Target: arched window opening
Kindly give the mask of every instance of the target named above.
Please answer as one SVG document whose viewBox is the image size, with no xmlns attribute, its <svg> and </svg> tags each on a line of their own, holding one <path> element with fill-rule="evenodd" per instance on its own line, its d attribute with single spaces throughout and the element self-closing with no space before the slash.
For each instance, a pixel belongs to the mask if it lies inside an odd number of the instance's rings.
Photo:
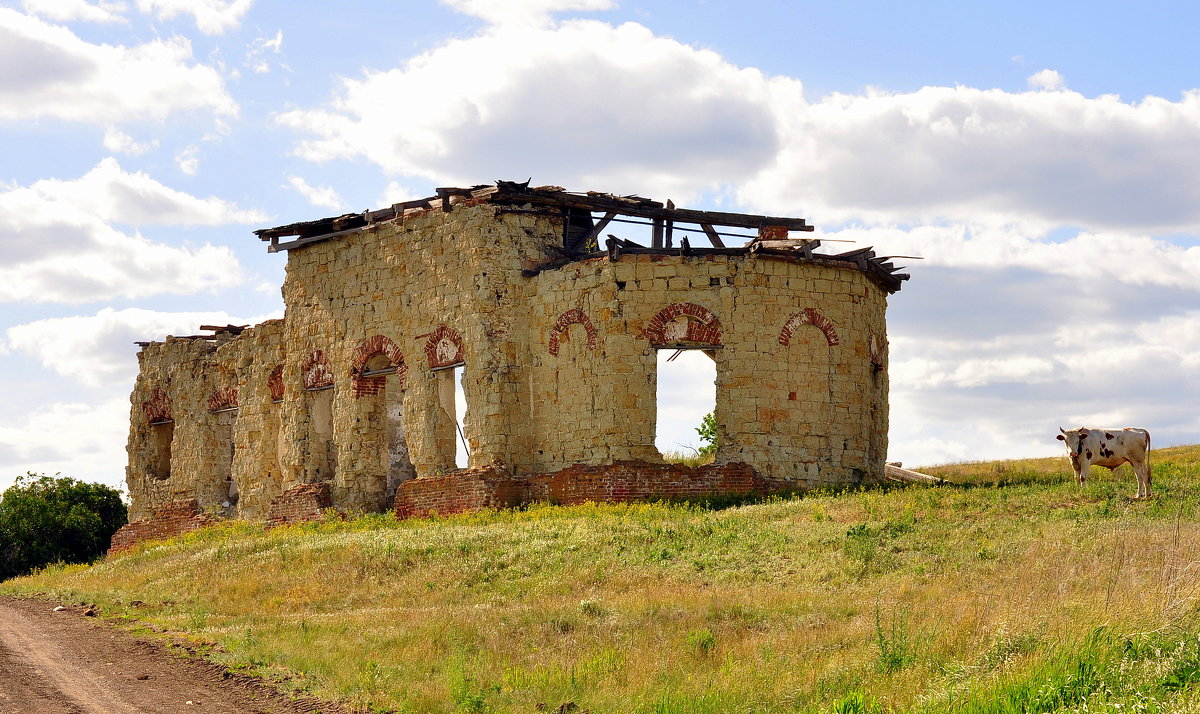
<svg viewBox="0 0 1200 714">
<path fill-rule="evenodd" d="M 796 324 L 796 329 L 781 342 L 784 346 L 781 356 L 783 363 L 789 366 L 788 381 L 779 385 L 774 401 L 779 407 L 764 412 L 773 418 L 762 425 L 770 437 L 773 446 L 783 447 L 795 456 L 794 463 L 806 462 L 829 463 L 833 460 L 833 442 L 830 437 L 834 418 L 834 402 L 832 398 L 833 351 L 838 343 L 833 331 L 813 321 Z"/>
<path fill-rule="evenodd" d="M 236 504 L 236 489 L 233 485 L 232 470 L 236 449 L 233 437 L 234 422 L 238 408 L 234 407 L 215 412 L 211 415 L 215 422 L 213 429 L 213 436 L 215 443 L 215 452 L 212 456 L 211 486 L 214 494 L 219 496 L 222 507 L 229 508 Z"/>
<path fill-rule="evenodd" d="M 675 303 L 659 311 L 647 324 L 645 335 L 657 352 L 655 402 L 655 444 L 663 458 L 669 461 L 699 462 L 698 453 L 702 445 L 697 431 L 706 413 L 715 412 L 717 351 L 722 349 L 723 329 L 718 317 L 704 306 L 693 303 Z"/>
<path fill-rule="evenodd" d="M 206 472 L 206 480 L 210 479 L 203 490 L 219 501 L 223 508 L 232 508 L 237 499 L 231 495 L 232 473 L 235 452 L 234 435 L 234 425 L 238 410 L 239 391 L 233 387 L 225 386 L 214 391 L 208 401 L 211 423 L 211 444 L 210 467 Z"/>
<path fill-rule="evenodd" d="M 334 452 L 332 406 L 334 393 L 332 387 L 324 387 L 317 390 L 308 390 L 307 395 L 310 407 L 311 430 L 309 461 L 312 477 L 317 481 L 329 480 L 333 478 L 336 465 L 336 458 Z"/>
<path fill-rule="evenodd" d="M 659 348 L 657 353 L 655 445 L 666 462 L 707 463 L 711 458 L 700 457 L 700 451 L 704 444 L 696 430 L 700 426 L 704 416 L 714 411 L 716 402 L 716 373 L 715 350 Z"/>
<path fill-rule="evenodd" d="M 306 480 L 312 482 L 333 480 L 337 466 L 336 446 L 333 437 L 333 405 L 334 389 L 333 372 L 323 351 L 315 350 L 306 358 L 301 370 L 310 423 L 307 444 L 308 453 L 304 466 Z"/>
<path fill-rule="evenodd" d="M 428 365 L 435 376 L 438 405 L 441 413 L 436 416 L 435 439 L 440 462 L 446 465 L 453 464 L 457 468 L 467 468 L 469 463 L 469 449 L 466 435 L 467 405 L 463 383 L 465 372 L 465 354 L 463 341 L 458 332 L 442 323 L 431 334 L 419 336 L 426 338 L 425 351 Z"/>
<path fill-rule="evenodd" d="M 390 502 L 399 484 L 415 477 L 415 469 L 412 463 L 405 433 L 403 401 L 404 392 L 401 380 L 404 372 L 403 366 L 395 364 L 393 357 L 383 353 L 376 353 L 365 360 L 357 376 L 356 393 L 361 399 L 369 400 L 366 416 L 368 431 L 363 437 L 365 441 L 371 444 L 370 448 L 380 459 L 380 467 L 386 475 L 385 490 L 385 501 Z"/>
</svg>

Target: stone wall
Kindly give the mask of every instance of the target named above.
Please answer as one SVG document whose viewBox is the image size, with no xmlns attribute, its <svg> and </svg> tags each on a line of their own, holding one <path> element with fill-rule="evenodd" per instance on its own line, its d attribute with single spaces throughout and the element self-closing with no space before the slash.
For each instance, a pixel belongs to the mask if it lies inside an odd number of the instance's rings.
<svg viewBox="0 0 1200 714">
<path fill-rule="evenodd" d="M 171 339 L 144 347 L 132 400 L 128 477 L 133 519 L 147 519 L 158 506 L 194 498 L 200 511 L 257 520 L 312 515 L 317 491 L 342 510 L 411 513 L 517 503 L 532 499 L 621 498 L 620 493 L 672 496 L 754 488 L 772 490 L 872 481 L 881 478 L 887 443 L 886 292 L 852 264 L 755 254 L 637 254 L 563 262 L 560 218 L 471 200 L 447 212 L 428 209 L 289 251 L 284 294 L 286 317 L 217 340 Z M 692 473 L 664 466 L 654 445 L 658 349 L 701 349 L 715 359 L 720 444 L 714 468 Z M 462 366 L 467 408 L 463 430 L 471 452 L 465 471 L 454 462 L 455 424 L 448 410 L 455 366 Z"/>
</svg>

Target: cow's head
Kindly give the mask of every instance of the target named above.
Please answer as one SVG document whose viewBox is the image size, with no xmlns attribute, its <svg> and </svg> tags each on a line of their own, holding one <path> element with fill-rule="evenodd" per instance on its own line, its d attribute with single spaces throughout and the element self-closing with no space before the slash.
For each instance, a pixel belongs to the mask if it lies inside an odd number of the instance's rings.
<svg viewBox="0 0 1200 714">
<path fill-rule="evenodd" d="M 1090 432 L 1085 428 L 1081 428 L 1070 430 L 1063 430 L 1060 426 L 1060 434 L 1056 436 L 1057 439 L 1064 442 L 1067 448 L 1070 460 L 1074 464 L 1078 464 L 1079 456 L 1084 450 L 1084 444 Z"/>
</svg>

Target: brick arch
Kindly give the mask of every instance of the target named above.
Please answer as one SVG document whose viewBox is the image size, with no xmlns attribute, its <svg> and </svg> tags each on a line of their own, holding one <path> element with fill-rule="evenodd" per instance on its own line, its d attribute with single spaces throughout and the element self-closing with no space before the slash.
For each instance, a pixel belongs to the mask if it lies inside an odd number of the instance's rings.
<svg viewBox="0 0 1200 714">
<path fill-rule="evenodd" d="M 587 349 L 591 350 L 597 348 L 598 332 L 586 314 L 580 308 L 573 308 L 560 315 L 551 331 L 549 342 L 549 351 L 551 355 L 558 355 L 560 342 L 565 341 L 569 338 L 569 327 L 573 324 L 579 324 L 583 326 L 587 335 Z"/>
<path fill-rule="evenodd" d="M 238 389 L 228 386 L 215 390 L 208 400 L 208 407 L 210 412 L 216 412 L 224 409 L 237 408 L 239 405 L 238 401 L 239 397 Z"/>
<path fill-rule="evenodd" d="M 311 352 L 302 364 L 301 371 L 304 389 L 317 389 L 332 386 L 334 382 L 333 374 L 324 351 L 319 349 Z"/>
<path fill-rule="evenodd" d="M 148 422 L 152 423 L 173 421 L 171 400 L 163 388 L 158 387 L 152 390 L 149 400 L 142 403 L 142 410 Z"/>
<path fill-rule="evenodd" d="M 428 334 L 425 349 L 428 365 L 431 369 L 450 366 L 463 362 L 465 359 L 462 339 L 458 332 L 444 324 L 440 324 L 433 332 Z"/>
<path fill-rule="evenodd" d="M 396 369 L 395 373 L 402 384 L 407 370 L 406 362 L 398 345 L 391 339 L 383 335 L 374 335 L 358 345 L 353 353 L 351 367 L 353 393 L 356 398 L 380 393 L 386 386 L 386 374 L 367 376 L 361 376 L 372 357 L 384 355 Z"/>
<path fill-rule="evenodd" d="M 796 329 L 803 325 L 811 325 L 821 330 L 824 335 L 829 346 L 836 346 L 841 342 L 833 321 L 812 308 L 805 308 L 790 317 L 781 330 L 778 338 L 779 344 L 786 346 L 790 345 L 790 340 Z"/>
<path fill-rule="evenodd" d="M 284 365 L 280 364 L 275 367 L 270 374 L 267 381 L 268 388 L 272 401 L 282 401 L 284 397 L 286 387 L 283 378 Z"/>
<path fill-rule="evenodd" d="M 716 316 L 705 307 L 692 303 L 675 303 L 663 309 L 652 318 L 644 333 L 652 344 L 658 346 L 684 341 L 717 345 L 722 345 L 722 327 Z M 681 317 L 686 318 L 684 331 L 680 334 L 677 321 Z"/>
</svg>

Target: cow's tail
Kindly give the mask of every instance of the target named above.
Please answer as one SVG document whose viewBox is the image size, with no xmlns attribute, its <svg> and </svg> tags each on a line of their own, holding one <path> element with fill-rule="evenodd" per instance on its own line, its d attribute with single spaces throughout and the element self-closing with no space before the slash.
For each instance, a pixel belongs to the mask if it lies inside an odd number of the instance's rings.
<svg viewBox="0 0 1200 714">
<path fill-rule="evenodd" d="M 1145 463 L 1146 485 L 1147 492 L 1149 492 L 1151 487 L 1151 477 L 1152 471 L 1150 458 L 1151 444 L 1151 438 L 1149 432 L 1145 431 L 1145 445 L 1146 449 L 1145 454 Z"/>
</svg>

